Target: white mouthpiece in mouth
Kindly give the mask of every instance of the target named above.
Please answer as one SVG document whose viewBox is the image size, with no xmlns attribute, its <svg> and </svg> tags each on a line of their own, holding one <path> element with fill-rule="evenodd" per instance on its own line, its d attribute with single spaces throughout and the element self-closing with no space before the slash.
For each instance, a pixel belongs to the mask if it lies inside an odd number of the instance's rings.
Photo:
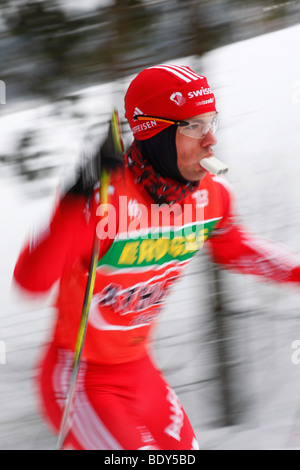
<svg viewBox="0 0 300 470">
<path fill-rule="evenodd" d="M 203 168 L 212 173 L 216 175 L 224 174 L 228 172 L 229 168 L 222 162 L 215 157 L 213 156 L 206 158 L 202 159 L 199 163 Z"/>
</svg>

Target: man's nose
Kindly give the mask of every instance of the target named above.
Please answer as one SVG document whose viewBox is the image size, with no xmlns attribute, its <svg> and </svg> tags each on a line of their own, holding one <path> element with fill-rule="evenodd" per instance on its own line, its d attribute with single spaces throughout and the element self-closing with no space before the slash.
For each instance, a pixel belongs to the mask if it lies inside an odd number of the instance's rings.
<svg viewBox="0 0 300 470">
<path fill-rule="evenodd" d="M 217 141 L 216 137 L 215 136 L 212 131 L 212 129 L 210 129 L 208 133 L 201 139 L 201 146 L 203 147 L 212 146 L 216 145 Z"/>
</svg>

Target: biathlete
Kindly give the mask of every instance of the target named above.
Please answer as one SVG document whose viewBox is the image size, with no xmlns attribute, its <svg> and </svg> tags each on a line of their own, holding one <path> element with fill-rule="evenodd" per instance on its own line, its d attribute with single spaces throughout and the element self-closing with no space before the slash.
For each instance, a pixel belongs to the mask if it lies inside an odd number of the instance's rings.
<svg viewBox="0 0 300 470">
<path fill-rule="evenodd" d="M 214 95 L 205 77 L 194 72 L 188 66 L 155 65 L 140 72 L 130 84 L 125 97 L 125 114 L 133 134 L 133 141 L 124 158 L 124 165 L 112 171 L 108 195 L 112 215 L 106 219 L 99 216 L 98 174 L 87 192 L 82 174 L 75 185 L 60 198 L 50 222 L 48 230 L 36 243 L 29 242 L 22 250 L 14 271 L 14 279 L 22 288 L 35 293 L 46 292 L 58 282 L 55 326 L 41 364 L 39 386 L 44 415 L 55 433 L 59 432 L 68 389 L 70 372 L 83 303 L 95 233 L 100 239 L 99 257 L 82 358 L 72 412 L 72 426 L 64 444 L 65 448 L 93 450 L 132 450 L 139 449 L 190 450 L 199 448 L 196 436 L 180 401 L 152 359 L 148 348 L 152 330 L 161 313 L 163 304 L 170 288 L 184 272 L 185 268 L 205 243 L 214 262 L 244 273 L 259 275 L 277 282 L 300 282 L 300 257 L 281 246 L 249 234 L 246 229 L 235 222 L 232 192 L 224 177 L 215 174 L 222 165 L 214 156 L 218 115 Z"/>
</svg>

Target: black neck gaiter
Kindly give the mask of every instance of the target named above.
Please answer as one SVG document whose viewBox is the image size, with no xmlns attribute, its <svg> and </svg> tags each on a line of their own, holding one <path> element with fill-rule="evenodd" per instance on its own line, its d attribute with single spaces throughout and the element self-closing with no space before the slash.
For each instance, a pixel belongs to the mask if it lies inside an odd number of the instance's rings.
<svg viewBox="0 0 300 470">
<path fill-rule="evenodd" d="M 178 168 L 177 163 L 176 136 L 177 126 L 172 125 L 150 138 L 142 141 L 135 141 L 142 155 L 162 177 L 171 179 L 184 184 L 189 183 L 181 175 Z"/>
</svg>

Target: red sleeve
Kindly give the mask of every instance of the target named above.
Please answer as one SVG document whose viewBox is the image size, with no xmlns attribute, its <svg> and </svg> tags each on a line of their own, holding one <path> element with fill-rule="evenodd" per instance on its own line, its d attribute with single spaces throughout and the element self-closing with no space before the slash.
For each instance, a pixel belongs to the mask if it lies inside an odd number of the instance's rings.
<svg viewBox="0 0 300 470">
<path fill-rule="evenodd" d="M 63 271 L 71 267 L 75 259 L 80 256 L 88 260 L 92 249 L 95 219 L 91 217 L 87 205 L 87 201 L 79 196 L 66 196 L 58 205 L 54 212 L 51 222 L 45 231 L 41 234 L 37 240 L 30 240 L 21 253 L 14 270 L 14 280 L 23 288 L 32 292 L 44 292 L 50 289 L 55 282 L 61 277 Z"/>
<path fill-rule="evenodd" d="M 300 282 L 300 256 L 282 245 L 252 234 L 247 228 L 236 222 L 234 203 L 234 198 L 230 186 L 226 183 L 224 183 L 222 178 L 216 178 L 215 180 L 220 186 L 224 207 L 224 216 L 222 222 L 217 228 L 207 243 L 214 262 L 242 273 L 262 276 L 268 279 L 279 282 Z"/>
</svg>

